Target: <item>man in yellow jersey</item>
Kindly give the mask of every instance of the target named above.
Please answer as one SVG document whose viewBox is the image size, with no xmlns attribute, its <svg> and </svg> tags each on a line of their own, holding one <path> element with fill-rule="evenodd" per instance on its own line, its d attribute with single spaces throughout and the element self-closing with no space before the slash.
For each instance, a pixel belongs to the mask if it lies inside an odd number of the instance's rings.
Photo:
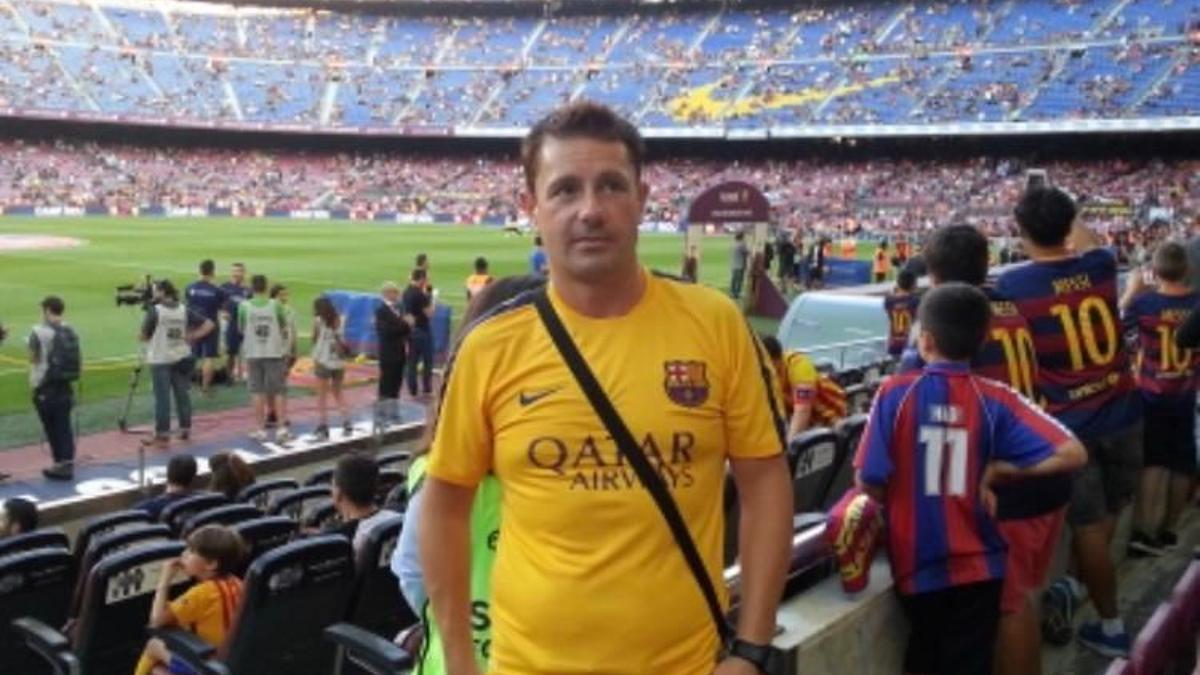
<svg viewBox="0 0 1200 675">
<path fill-rule="evenodd" d="M 474 675 L 480 671 L 472 644 L 469 592 L 469 519 L 475 487 L 491 472 L 501 484 L 503 531 L 492 580 L 490 672 L 523 674 L 600 672 L 616 674 L 753 675 L 763 669 L 753 656 L 719 657 L 722 646 L 704 597 L 658 507 L 613 442 L 551 340 L 529 296 L 520 296 L 479 320 L 459 346 L 449 371 L 426 478 L 420 546 L 428 593 L 444 642 L 448 674 Z M 722 603 L 728 602 L 721 580 L 723 526 L 721 493 L 728 463 L 741 497 L 741 605 L 733 654 L 756 654 L 771 641 L 789 553 L 792 496 L 783 447 L 783 428 L 774 380 L 762 349 L 732 302 L 714 290 L 652 276 L 636 260 L 637 233 L 649 189 L 642 180 L 643 144 L 636 128 L 601 105 L 577 102 L 552 113 L 533 127 L 522 148 L 527 190 L 522 201 L 545 244 L 550 266 L 548 298 L 578 349 L 675 501 Z"/>
<path fill-rule="evenodd" d="M 777 338 L 768 335 L 760 337 L 776 373 L 780 389 L 781 398 L 788 419 L 787 438 L 790 439 L 813 426 L 814 418 L 814 405 L 817 395 L 819 375 L 810 358 L 804 352 L 794 351 L 784 352 Z"/>
</svg>

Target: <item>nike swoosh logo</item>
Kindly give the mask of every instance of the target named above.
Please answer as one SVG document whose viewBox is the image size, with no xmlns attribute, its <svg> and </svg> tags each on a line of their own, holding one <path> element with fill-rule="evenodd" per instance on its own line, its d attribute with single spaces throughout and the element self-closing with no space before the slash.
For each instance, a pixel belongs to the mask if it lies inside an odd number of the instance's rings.
<svg viewBox="0 0 1200 675">
<path fill-rule="evenodd" d="M 559 387 L 528 392 L 522 391 L 519 395 L 519 402 L 521 406 L 528 406 L 559 391 Z"/>
</svg>

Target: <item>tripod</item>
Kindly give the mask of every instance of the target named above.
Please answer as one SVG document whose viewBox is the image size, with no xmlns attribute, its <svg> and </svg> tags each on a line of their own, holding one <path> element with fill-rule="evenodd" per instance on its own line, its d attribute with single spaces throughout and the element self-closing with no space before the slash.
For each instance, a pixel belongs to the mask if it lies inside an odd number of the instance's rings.
<svg viewBox="0 0 1200 675">
<path fill-rule="evenodd" d="M 138 387 L 145 364 L 144 356 L 139 354 L 138 360 L 130 375 L 129 387 L 126 400 L 121 414 L 117 421 L 119 429 L 125 433 L 133 433 L 142 434 L 149 432 L 146 430 L 131 430 L 128 425 L 128 417 L 131 409 L 132 401 Z"/>
</svg>

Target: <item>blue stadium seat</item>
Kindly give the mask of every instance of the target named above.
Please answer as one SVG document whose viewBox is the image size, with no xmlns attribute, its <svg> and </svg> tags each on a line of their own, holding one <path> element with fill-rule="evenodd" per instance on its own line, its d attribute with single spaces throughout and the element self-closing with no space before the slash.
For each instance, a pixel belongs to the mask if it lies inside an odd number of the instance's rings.
<svg viewBox="0 0 1200 675">
<path fill-rule="evenodd" d="M 792 468 L 794 497 L 794 513 L 803 513 L 821 510 L 832 475 L 835 470 L 835 463 L 838 452 L 838 438 L 832 430 L 825 428 L 814 428 L 800 434 L 790 441 L 787 453 Z"/>
<path fill-rule="evenodd" d="M 269 515 L 284 515 L 299 522 L 304 522 L 308 519 L 310 510 L 316 506 L 319 502 L 330 497 L 330 487 L 325 485 L 301 488 L 284 494 L 277 498 L 270 506 L 267 511 Z"/>
<path fill-rule="evenodd" d="M 231 675 L 258 675 L 262 673 L 287 673 L 291 675 L 328 675 L 333 668 L 334 647 L 322 639 L 324 629 L 333 624 L 345 609 L 353 587 L 354 565 L 349 541 L 339 536 L 319 536 L 291 543 L 264 554 L 251 565 L 245 579 L 241 613 L 235 629 L 218 655 L 216 649 L 199 641 L 191 633 L 175 630 L 157 632 L 174 654 L 199 669 L 214 661 L 223 664 Z"/>
<path fill-rule="evenodd" d="M 329 467 L 327 468 L 318 470 L 309 475 L 304 482 L 304 486 L 308 487 L 315 486 L 328 485 L 332 483 L 334 471 L 334 468 Z"/>
<path fill-rule="evenodd" d="M 36 655 L 21 646 L 23 640 L 11 627 L 12 621 L 25 617 L 56 627 L 62 626 L 67 617 L 67 610 L 75 578 L 74 565 L 70 554 L 64 546 L 25 551 L 0 558 L 0 651 L 0 660 L 6 673 L 33 675 L 51 672 Z"/>
<path fill-rule="evenodd" d="M 77 568 L 78 567 L 93 538 L 118 530 L 139 525 L 151 524 L 154 520 L 147 512 L 137 509 L 120 511 L 92 518 L 85 522 L 76 536 L 73 554 Z"/>
<path fill-rule="evenodd" d="M 75 618 L 81 613 L 87 586 L 92 570 L 104 559 L 131 547 L 165 542 L 171 540 L 172 534 L 167 525 L 160 523 L 132 525 L 92 537 L 79 562 L 77 580 L 68 615 Z"/>
<path fill-rule="evenodd" d="M 154 593 L 164 564 L 179 557 L 185 548 L 181 542 L 156 542 L 115 553 L 97 563 L 89 575 L 74 634 L 74 651 L 85 673 L 131 673 L 147 639 L 145 630 Z M 172 586 L 173 594 L 178 592 L 189 584 L 185 576 L 179 574 Z"/>
<path fill-rule="evenodd" d="M 323 634 L 325 639 L 335 644 L 337 649 L 335 657 L 335 675 L 351 672 L 350 665 L 361 669 L 369 675 L 393 675 L 409 671 L 415 665 L 412 655 L 389 640 L 363 629 L 348 623 L 338 623 L 325 629 Z"/>
<path fill-rule="evenodd" d="M 208 509 L 195 513 L 188 518 L 181 529 L 181 538 L 186 538 L 193 531 L 206 525 L 215 524 L 229 526 L 239 522 L 260 518 L 264 515 L 260 510 L 248 504 L 240 503 L 232 503 Z"/>
<path fill-rule="evenodd" d="M 381 470 L 386 469 L 404 470 L 412 460 L 412 453 L 408 451 L 399 451 L 395 452 L 381 454 L 376 457 L 376 463 Z"/>
<path fill-rule="evenodd" d="M 43 528 L 26 533 L 9 537 L 0 538 L 0 557 L 20 552 L 41 548 L 69 548 L 69 541 L 67 536 L 61 528 Z"/>
<path fill-rule="evenodd" d="M 402 629 L 417 623 L 418 618 L 399 592 L 399 582 L 391 570 L 390 564 L 404 521 L 403 515 L 394 515 L 376 524 L 370 531 L 361 549 L 356 556 L 356 567 L 354 601 L 347 616 L 348 622 L 378 635 L 394 635 Z"/>
<path fill-rule="evenodd" d="M 290 542 L 298 533 L 298 524 L 295 520 L 282 516 L 265 516 L 260 518 L 234 523 L 230 527 L 240 535 L 247 545 L 247 556 L 239 572 L 239 576 L 244 575 L 244 571 L 256 559 L 265 553 Z"/>
<path fill-rule="evenodd" d="M 292 479 L 274 479 L 265 481 L 259 481 L 243 489 L 237 496 L 237 501 L 249 503 L 262 510 L 267 509 L 272 502 L 282 494 L 299 488 L 299 483 Z"/>
<path fill-rule="evenodd" d="M 865 429 L 868 417 L 864 414 L 858 414 L 847 418 L 838 423 L 834 431 L 837 437 L 837 455 L 835 459 L 835 469 L 831 472 L 828 486 L 824 490 L 825 495 L 819 510 L 828 511 L 853 484 L 854 477 L 853 459 L 860 439 Z"/>
<path fill-rule="evenodd" d="M 82 675 L 82 670 L 78 660 L 71 651 L 69 640 L 62 634 L 48 627 L 45 622 L 27 616 L 12 621 L 11 626 L 16 639 L 24 643 L 25 649 L 32 652 L 40 661 L 20 662 L 29 654 L 23 654 L 18 651 L 9 651 L 6 645 L 6 655 L 13 655 L 13 667 L 22 669 L 18 672 L 40 675 L 47 672 L 53 675 Z"/>
<path fill-rule="evenodd" d="M 179 499 L 168 504 L 162 510 L 159 520 L 170 527 L 173 533 L 178 534 L 182 531 L 184 523 L 192 516 L 202 511 L 228 504 L 228 500 L 224 495 L 215 493 L 199 493 Z"/>
<path fill-rule="evenodd" d="M 308 529 L 314 529 L 319 531 L 336 526 L 342 522 L 341 517 L 331 499 L 326 497 L 313 502 L 305 508 L 307 514 L 301 522 L 301 527 Z"/>
</svg>

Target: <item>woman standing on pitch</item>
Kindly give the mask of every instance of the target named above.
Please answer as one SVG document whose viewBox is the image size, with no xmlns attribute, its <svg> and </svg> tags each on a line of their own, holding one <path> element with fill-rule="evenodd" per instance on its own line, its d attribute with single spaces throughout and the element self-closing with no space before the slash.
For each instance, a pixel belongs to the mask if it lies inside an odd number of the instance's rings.
<svg viewBox="0 0 1200 675">
<path fill-rule="evenodd" d="M 341 319 L 329 298 L 322 295 L 314 300 L 314 319 L 312 339 L 312 356 L 315 374 L 318 380 L 318 404 L 320 423 L 313 434 L 320 440 L 326 440 L 330 436 L 327 421 L 327 396 L 330 390 L 342 414 L 344 435 L 350 435 L 352 431 L 348 408 L 344 398 L 342 388 L 345 370 L 345 359 L 350 351 L 345 341 Z"/>
</svg>

